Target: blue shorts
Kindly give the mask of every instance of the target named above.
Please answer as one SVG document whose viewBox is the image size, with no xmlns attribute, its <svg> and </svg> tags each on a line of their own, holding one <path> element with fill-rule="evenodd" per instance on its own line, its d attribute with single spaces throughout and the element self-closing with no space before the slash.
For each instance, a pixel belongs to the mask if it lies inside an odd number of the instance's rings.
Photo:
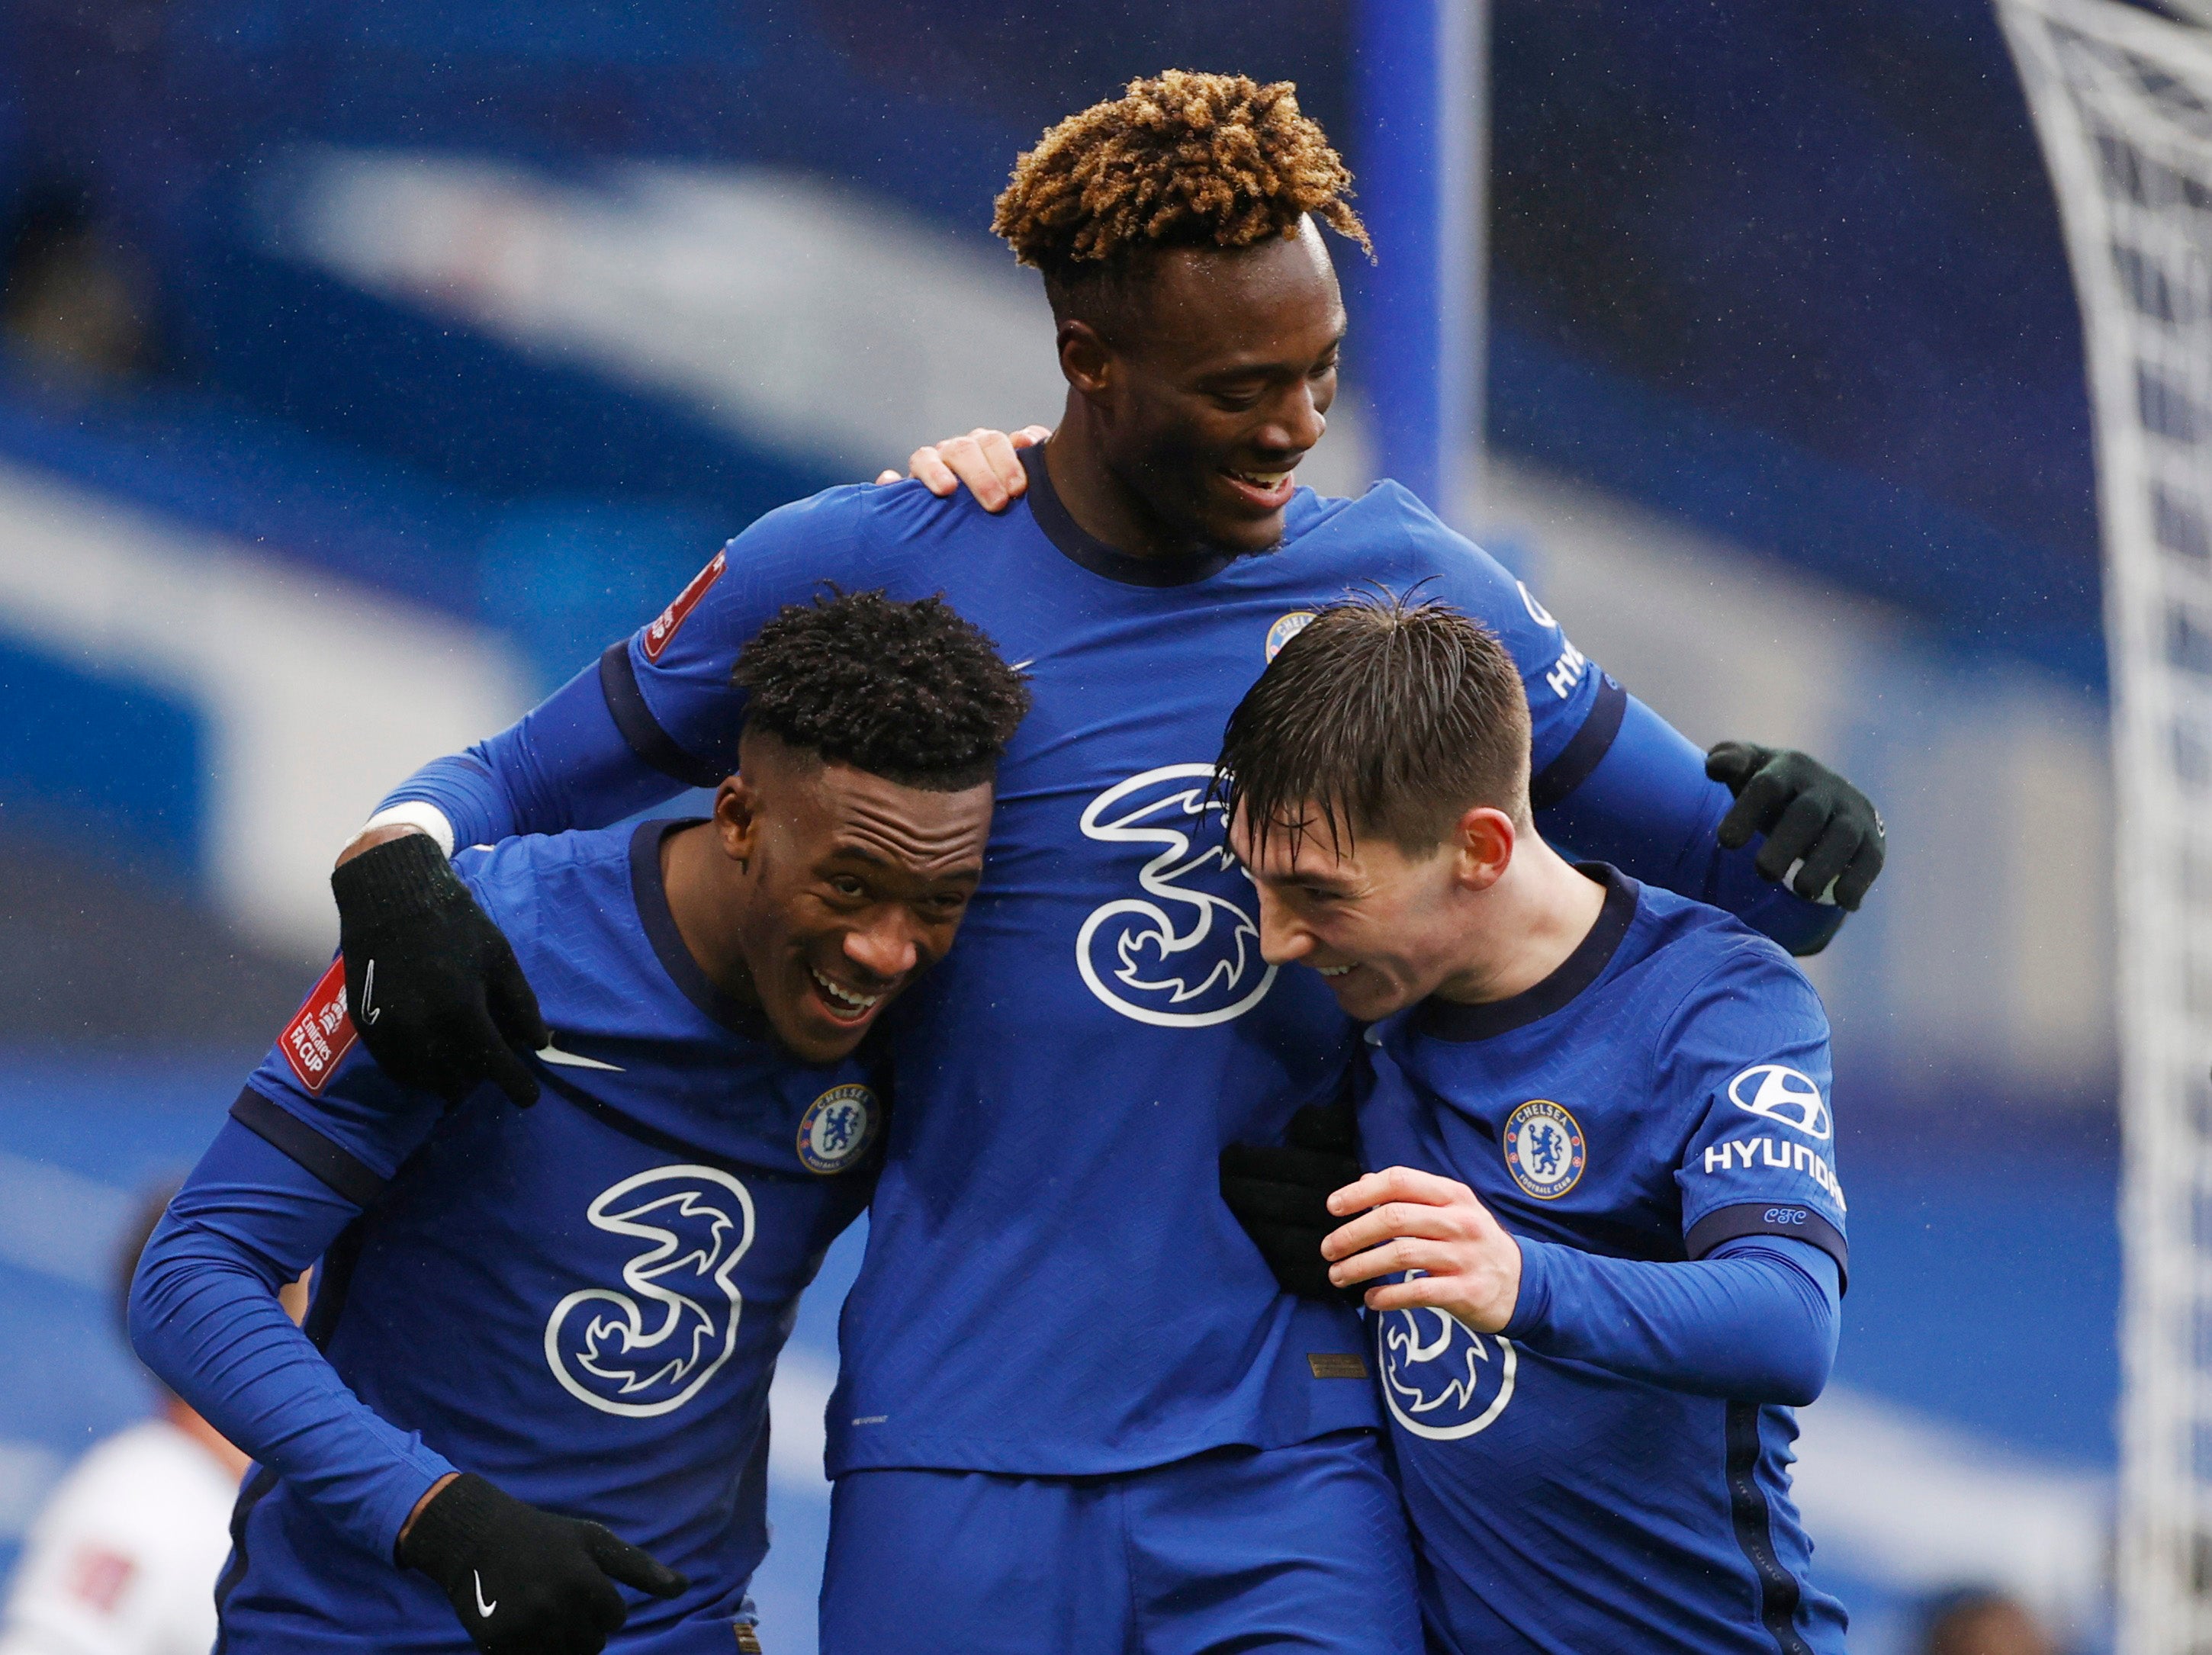
<svg viewBox="0 0 2212 1655">
<path fill-rule="evenodd" d="M 1204 1655 L 1204 1652 L 1322 1651 L 1367 1655 L 1420 1655 L 1422 1640 L 1411 1543 L 1398 1493 L 1374 1433 L 1353 1430 L 1282 1449 L 1224 1448 L 1125 1476 L 1032 1478 L 981 1472 L 880 1470 L 849 1472 L 836 1481 L 822 1596 L 822 1655 L 908 1655 L 946 1650 L 972 1655 Z"/>
</svg>

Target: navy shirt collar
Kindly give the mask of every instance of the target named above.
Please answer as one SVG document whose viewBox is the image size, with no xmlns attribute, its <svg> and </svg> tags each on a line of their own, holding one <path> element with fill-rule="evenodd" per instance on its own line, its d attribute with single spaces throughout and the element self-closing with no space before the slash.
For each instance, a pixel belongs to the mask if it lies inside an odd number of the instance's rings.
<svg viewBox="0 0 2212 1655">
<path fill-rule="evenodd" d="M 659 850 L 667 834 L 704 820 L 701 818 L 651 820 L 640 823 L 632 834 L 629 849 L 630 882 L 642 927 L 659 961 L 685 997 L 711 1019 L 735 1033 L 757 1040 L 770 1039 L 772 1032 L 763 1010 L 729 994 L 709 979 L 684 943 L 666 899 Z"/>
<path fill-rule="evenodd" d="M 1050 481 L 1042 444 L 1020 451 L 1019 457 L 1029 479 L 1026 494 L 1035 521 L 1054 546 L 1073 561 L 1095 573 L 1125 585 L 1155 587 L 1178 586 L 1208 579 L 1237 561 L 1234 554 L 1211 552 L 1176 556 L 1139 557 L 1117 550 L 1080 528 L 1059 498 Z"/>
<path fill-rule="evenodd" d="M 1607 864 L 1576 864 L 1577 870 L 1606 887 L 1601 914 L 1579 944 L 1552 973 L 1523 992 L 1501 1000 L 1468 1004 L 1432 997 L 1415 1009 L 1410 1020 L 1413 1033 L 1449 1041 L 1470 1042 L 1492 1038 L 1526 1026 L 1560 1010 L 1601 976 L 1615 955 L 1638 908 L 1638 887 Z"/>
</svg>

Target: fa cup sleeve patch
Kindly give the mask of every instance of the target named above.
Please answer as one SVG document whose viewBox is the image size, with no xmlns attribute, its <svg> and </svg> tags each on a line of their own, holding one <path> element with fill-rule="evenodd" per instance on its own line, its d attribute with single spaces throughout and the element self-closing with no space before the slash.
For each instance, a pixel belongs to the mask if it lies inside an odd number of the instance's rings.
<svg viewBox="0 0 2212 1655">
<path fill-rule="evenodd" d="M 301 1085 L 311 1093 L 319 1093 L 358 1037 L 347 1009 L 344 962 L 342 957 L 333 961 L 283 1032 L 278 1041 L 287 1062 Z"/>
<path fill-rule="evenodd" d="M 647 627 L 643 636 L 643 651 L 648 663 L 657 663 L 671 639 L 726 567 L 726 553 L 719 551 L 657 619 Z"/>
</svg>

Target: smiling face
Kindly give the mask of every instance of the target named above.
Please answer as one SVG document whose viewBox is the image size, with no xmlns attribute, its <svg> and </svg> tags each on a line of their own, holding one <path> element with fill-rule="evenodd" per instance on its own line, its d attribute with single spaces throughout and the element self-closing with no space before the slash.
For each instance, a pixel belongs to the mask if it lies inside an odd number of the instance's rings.
<svg viewBox="0 0 2212 1655">
<path fill-rule="evenodd" d="M 1321 973 L 1346 1014 L 1364 1022 L 1379 1020 L 1429 997 L 1465 968 L 1470 929 L 1480 923 L 1468 896 L 1493 883 L 1511 856 L 1512 821 L 1500 811 L 1476 808 L 1463 819 L 1461 835 L 1417 858 L 1382 836 L 1359 835 L 1349 849 L 1340 847 L 1326 827 L 1295 836 L 1279 828 L 1255 849 L 1240 812 L 1228 840 L 1258 889 L 1262 955 L 1273 965 L 1304 964 Z"/>
<path fill-rule="evenodd" d="M 710 907 L 696 951 L 723 956 L 724 970 L 702 958 L 709 973 L 760 1004 L 780 1040 L 807 1062 L 829 1063 L 850 1054 L 892 998 L 947 951 L 981 876 L 994 795 L 988 782 L 956 792 L 927 791 L 817 757 L 763 732 L 747 732 L 740 757 L 744 773 L 721 784 L 710 829 L 719 864 L 703 888 Z M 678 921 L 690 943 L 693 930 L 680 910 Z"/>
<path fill-rule="evenodd" d="M 1118 340 L 1072 339 L 1064 323 L 1061 349 L 1072 384 L 1097 408 L 1101 456 L 1107 468 L 1139 502 L 1166 540 L 1242 553 L 1263 552 L 1280 540 L 1297 465 L 1326 431 L 1325 415 L 1334 399 L 1345 314 L 1329 254 L 1310 219 L 1295 237 L 1240 249 L 1175 248 L 1152 256 Z"/>
</svg>

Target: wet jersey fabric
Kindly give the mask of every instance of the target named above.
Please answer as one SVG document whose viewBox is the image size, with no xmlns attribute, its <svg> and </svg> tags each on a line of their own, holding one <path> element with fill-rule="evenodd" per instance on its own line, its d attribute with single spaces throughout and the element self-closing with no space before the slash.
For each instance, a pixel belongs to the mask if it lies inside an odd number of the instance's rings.
<svg viewBox="0 0 2212 1655">
<path fill-rule="evenodd" d="M 690 1590 L 671 1603 L 638 1598 L 613 1649 L 727 1653 L 749 1612 L 744 1589 L 764 1551 L 768 1385 L 801 1293 L 830 1242 L 866 1205 L 888 1101 L 867 1062 L 809 1065 L 780 1050 L 759 1015 L 716 990 L 684 948 L 661 888 L 659 841 L 676 823 L 652 822 L 463 852 L 456 870 L 514 943 L 556 1036 L 538 1062 L 545 1094 L 521 1111 L 487 1086 L 455 1109 L 388 1082 L 354 1038 L 343 998 L 319 1048 L 294 1028 L 250 1079 L 222 1137 L 173 1204 L 140 1270 L 132 1318 L 141 1349 L 171 1385 L 257 1458 L 233 1525 L 234 1549 L 218 1590 L 225 1649 L 466 1650 L 471 1646 L 436 1585 L 392 1562 L 399 1523 L 445 1469 L 472 1470 L 547 1511 L 598 1520 L 689 1577 Z M 304 1334 L 269 1325 L 273 1284 L 321 1258 Z"/>
<path fill-rule="evenodd" d="M 1273 1138 L 1300 1105 L 1334 1094 L 1357 1036 L 1316 978 L 1270 969 L 1259 956 L 1252 888 L 1226 856 L 1207 785 L 1226 717 L 1279 646 L 1320 606 L 1375 583 L 1449 600 L 1496 630 L 1528 682 L 1540 796 L 1598 800 L 1577 830 L 1698 891 L 1725 888 L 1771 915 L 1826 915 L 1771 887 L 1745 887 L 1748 860 L 1711 844 L 1728 795 L 1704 779 L 1698 753 L 1602 676 L 1506 572 L 1389 483 L 1352 502 L 1297 494 L 1279 549 L 1260 556 L 1132 559 L 1083 534 L 1032 457 L 1028 494 L 1000 516 L 912 484 L 836 489 L 769 514 L 728 545 L 662 616 L 503 736 L 429 769 L 392 797 L 435 803 L 465 838 L 633 810 L 678 783 L 708 784 L 733 766 L 744 701 L 729 682 L 737 653 L 765 620 L 830 583 L 911 598 L 940 592 L 1030 675 L 1036 701 L 1004 763 L 985 880 L 955 951 L 892 1017 L 901 1094 L 862 1273 L 844 1312 L 842 1381 L 829 1419 L 831 1470 L 890 1465 L 1083 1476 L 1139 1469 L 1229 1444 L 1273 1446 L 1379 1420 L 1370 1387 L 1314 1360 L 1356 1349 L 1362 1333 L 1350 1312 L 1285 1297 L 1217 1196 L 1216 1155 L 1227 1141 Z"/>
<path fill-rule="evenodd" d="M 1374 1349 L 1419 1560 L 1432 1640 L 1457 1654 L 1629 1647 L 1650 1640 L 1703 1651 L 1825 1655 L 1844 1649 L 1844 1612 L 1807 1578 L 1810 1551 L 1788 1488 L 1795 1416 L 1770 1384 L 1807 1400 L 1824 1379 L 1832 1344 L 1832 1295 L 1846 1267 L 1844 1197 L 1835 1169 L 1826 1020 L 1814 991 L 1778 949 L 1726 915 L 1601 868 L 1585 868 L 1608 886 L 1600 919 L 1576 953 L 1544 982 L 1513 999 L 1475 1006 L 1429 1001 L 1373 1028 L 1359 1114 L 1362 1159 L 1371 1167 L 1412 1166 L 1463 1180 L 1528 1249 L 1533 1267 L 1504 1334 L 1481 1335 L 1437 1311 L 1397 1311 L 1373 1319 Z M 1685 1329 L 1605 1332 L 1577 1295 L 1600 1300 L 1624 1269 L 1671 1264 L 1689 1282 L 1709 1256 L 1726 1262 L 1703 1279 L 1718 1298 L 1776 1288 L 1748 1325 L 1814 1343 L 1765 1369 L 1716 1349 L 1696 1372 L 1697 1316 L 1725 1317 L 1728 1304 L 1625 1303 L 1613 1316 L 1682 1317 Z"/>
<path fill-rule="evenodd" d="M 1232 1649 L 1327 1655 L 1421 1655 L 1421 1619 L 1404 1515 L 1376 1434 L 1358 1430 L 1273 1450 L 1224 1449 L 1111 1478 L 1022 1477 L 982 1472 L 886 1470 L 853 1473 L 836 1481 L 823 1593 L 822 1655 L 884 1655 L 884 1651 L 957 1651 L 970 1655 L 1207 1655 Z"/>
</svg>

